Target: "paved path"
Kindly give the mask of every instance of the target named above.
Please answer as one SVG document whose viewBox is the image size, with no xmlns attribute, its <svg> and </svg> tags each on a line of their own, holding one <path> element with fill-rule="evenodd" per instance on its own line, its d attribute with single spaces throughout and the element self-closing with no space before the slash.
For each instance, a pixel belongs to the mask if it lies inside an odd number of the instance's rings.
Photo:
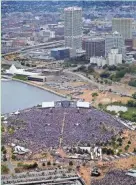
<svg viewBox="0 0 136 185">
<path fill-rule="evenodd" d="M 62 122 L 61 134 L 60 139 L 59 146 L 61 149 L 63 138 L 63 134 L 64 130 L 65 122 L 66 113 L 64 111 L 64 116 Z"/>
</svg>

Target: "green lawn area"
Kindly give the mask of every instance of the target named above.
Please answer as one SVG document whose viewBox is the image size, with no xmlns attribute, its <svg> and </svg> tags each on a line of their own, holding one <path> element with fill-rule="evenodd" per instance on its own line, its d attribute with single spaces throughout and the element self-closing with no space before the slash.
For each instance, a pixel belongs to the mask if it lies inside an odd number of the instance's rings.
<svg viewBox="0 0 136 185">
<path fill-rule="evenodd" d="M 17 75 L 13 76 L 13 79 L 17 79 L 25 81 L 27 81 L 27 77 L 23 75 Z"/>
<path fill-rule="evenodd" d="M 108 105 L 115 105 L 124 106 L 128 108 L 129 109 L 125 112 L 120 112 L 120 117 L 125 119 L 126 120 L 133 121 L 131 122 L 136 122 L 136 107 L 129 107 L 126 105 L 121 104 L 117 103 L 113 103 L 111 104 L 103 105 L 99 106 L 100 108 L 104 110 L 104 111 L 109 113 L 113 115 L 116 115 L 115 111 L 107 111 L 107 109 L 106 109 Z"/>
<path fill-rule="evenodd" d="M 136 108 L 135 107 L 131 108 L 133 107 L 128 107 L 128 111 L 120 114 L 121 117 L 125 119 L 129 120 L 133 122 L 136 122 Z"/>
</svg>

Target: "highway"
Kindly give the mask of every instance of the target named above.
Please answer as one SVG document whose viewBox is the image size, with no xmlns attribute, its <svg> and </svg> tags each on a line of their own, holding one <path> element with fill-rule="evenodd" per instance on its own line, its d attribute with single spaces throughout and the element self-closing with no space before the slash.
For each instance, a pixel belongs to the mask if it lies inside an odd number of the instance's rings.
<svg viewBox="0 0 136 185">
<path fill-rule="evenodd" d="M 46 48 L 46 45 L 48 49 L 48 47 L 51 48 L 49 47 L 62 46 L 64 44 L 64 40 L 59 40 L 61 41 L 47 42 L 43 44 L 40 44 L 36 45 L 23 48 L 20 50 L 16 50 L 18 51 L 11 52 L 4 54 L 2 54 L 2 57 L 8 55 L 12 54 L 21 53 L 25 51 L 34 50 L 32 49 Z"/>
</svg>

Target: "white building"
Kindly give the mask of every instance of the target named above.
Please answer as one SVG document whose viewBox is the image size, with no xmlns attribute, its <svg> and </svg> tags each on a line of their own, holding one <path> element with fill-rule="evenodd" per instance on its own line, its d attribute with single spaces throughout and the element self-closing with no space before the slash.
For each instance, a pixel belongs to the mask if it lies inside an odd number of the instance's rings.
<svg viewBox="0 0 136 185">
<path fill-rule="evenodd" d="M 6 74 L 9 74 L 14 75 L 15 74 L 29 76 L 37 76 L 41 74 L 39 73 L 34 73 L 26 71 L 23 69 L 17 69 L 12 63 L 12 65 L 7 71 L 6 69 Z"/>
<path fill-rule="evenodd" d="M 120 54 L 118 53 L 118 49 L 117 48 L 113 48 L 112 50 L 111 48 L 111 51 L 108 55 L 107 61 L 108 59 L 108 65 L 113 65 L 122 64 L 122 54 Z"/>
<path fill-rule="evenodd" d="M 97 64 L 98 67 L 105 66 L 103 65 L 107 64 L 107 62 L 105 58 L 101 57 L 91 57 L 90 59 L 90 63 L 93 64 Z"/>
<path fill-rule="evenodd" d="M 82 47 L 82 9 L 78 7 L 68 7 L 70 8 L 65 8 L 64 11 L 64 33 L 65 43 L 65 47 L 69 47 L 75 49 L 81 49 Z"/>
<path fill-rule="evenodd" d="M 122 35 L 124 39 L 132 39 L 132 28 L 133 30 L 132 26 L 133 20 L 132 18 L 113 18 L 112 21 L 112 30 L 113 32 L 118 31 Z"/>
<path fill-rule="evenodd" d="M 115 47 L 118 48 L 119 52 L 119 53 L 123 55 L 123 58 L 125 58 L 125 42 L 122 36 L 119 32 L 116 31 L 114 32 L 110 35 L 106 35 L 105 42 L 105 56 L 108 56 L 108 54 L 111 50 L 114 46 Z"/>
</svg>

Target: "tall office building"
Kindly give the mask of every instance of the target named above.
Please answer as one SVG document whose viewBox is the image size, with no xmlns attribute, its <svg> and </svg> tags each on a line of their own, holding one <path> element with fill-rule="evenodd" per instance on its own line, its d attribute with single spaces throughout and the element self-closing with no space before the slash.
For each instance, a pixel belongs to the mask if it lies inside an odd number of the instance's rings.
<svg viewBox="0 0 136 185">
<path fill-rule="evenodd" d="M 103 58 L 105 55 L 105 39 L 101 38 L 97 38 L 97 37 L 95 38 L 87 38 L 83 39 L 82 44 L 83 51 L 84 49 L 86 52 L 86 58 L 89 59 L 92 57 L 97 57 L 95 56 L 100 57 L 102 56 Z"/>
<path fill-rule="evenodd" d="M 108 56 L 108 54 L 111 50 L 113 47 L 119 48 L 118 49 L 119 53 L 123 55 L 123 60 L 125 57 L 125 41 L 122 36 L 119 32 L 116 31 L 114 32 L 110 35 L 107 35 L 105 39 L 105 56 Z"/>
<path fill-rule="evenodd" d="M 116 32 L 118 32 L 122 35 L 124 39 L 132 39 L 132 25 L 133 19 L 131 18 L 113 18 L 112 21 L 112 32 L 118 31 Z"/>
<path fill-rule="evenodd" d="M 65 8 L 64 11 L 64 33 L 65 43 L 65 47 L 69 47 L 75 49 L 81 49 L 82 47 L 82 9 L 78 7 L 68 7 L 70 8 Z"/>
</svg>

